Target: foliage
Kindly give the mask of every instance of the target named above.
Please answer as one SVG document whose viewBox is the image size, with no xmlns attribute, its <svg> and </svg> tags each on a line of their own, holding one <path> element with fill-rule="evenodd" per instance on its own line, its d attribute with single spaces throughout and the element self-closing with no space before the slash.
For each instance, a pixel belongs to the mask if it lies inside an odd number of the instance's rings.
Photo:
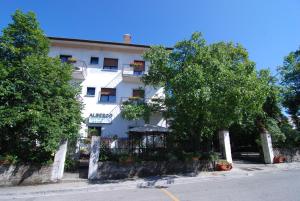
<svg viewBox="0 0 300 201">
<path fill-rule="evenodd" d="M 247 51 L 240 44 L 226 43 L 222 42 L 208 45 L 199 33 L 194 33 L 190 40 L 185 40 L 177 43 L 173 51 L 169 51 L 162 47 L 153 47 L 144 54 L 144 59 L 150 62 L 151 66 L 148 74 L 143 77 L 143 81 L 147 85 L 165 86 L 166 93 L 165 104 L 167 108 L 166 116 L 170 118 L 170 124 L 178 143 L 184 142 L 195 150 L 198 149 L 199 145 L 204 138 L 210 138 L 216 130 L 221 129 L 228 128 L 234 123 L 239 123 L 246 118 L 254 120 L 257 115 L 263 113 L 262 107 L 269 92 L 269 87 L 268 83 L 269 75 L 267 71 L 255 72 L 255 63 L 249 60 Z"/>
<path fill-rule="evenodd" d="M 287 120 L 283 120 L 280 125 L 280 130 L 281 128 L 282 133 L 284 133 L 286 139 L 285 139 L 284 143 L 277 143 L 277 146 L 287 148 L 291 148 L 300 147 L 300 132 L 298 130 L 294 129 L 293 128 Z"/>
<path fill-rule="evenodd" d="M 283 86 L 283 100 L 284 98 L 283 104 L 288 110 L 288 112 L 291 116 L 294 123 L 297 129 L 300 131 L 300 118 L 299 120 L 300 112 L 300 49 L 290 53 L 289 55 L 284 58 L 284 61 L 283 66 L 280 67 L 279 70 L 281 77 L 281 83 Z"/>
<path fill-rule="evenodd" d="M 150 101 L 152 102 L 145 102 L 144 99 L 138 98 L 134 97 L 136 98 L 132 98 L 122 104 L 122 109 L 121 114 L 124 119 L 129 120 L 138 120 L 142 119 L 147 123 L 149 123 L 151 113 L 161 110 L 161 99 L 154 99 Z"/>
<path fill-rule="evenodd" d="M 88 130 L 88 134 L 89 138 L 91 136 L 99 136 L 98 131 L 96 128 L 89 128 Z"/>
<path fill-rule="evenodd" d="M 68 158 L 65 160 L 65 171 L 70 172 L 76 172 L 78 169 L 79 165 L 79 161 L 77 160 L 72 159 Z"/>
<path fill-rule="evenodd" d="M 284 133 L 283 133 L 278 125 L 278 123 L 275 119 L 271 118 L 267 118 L 266 122 L 266 126 L 267 130 L 271 133 L 273 143 L 277 144 L 279 143 L 283 143 L 286 139 L 286 137 Z"/>
<path fill-rule="evenodd" d="M 77 137 L 81 120 L 81 105 L 75 98 L 80 90 L 70 85 L 72 69 L 70 65 L 61 63 L 59 59 L 50 58 L 47 56 L 49 48 L 47 39 L 44 35 L 33 13 L 24 14 L 19 10 L 13 16 L 13 22 L 8 27 L 3 30 L 3 34 L 0 38 L 0 129 L 1 136 L 0 141 L 0 152 L 6 154 L 17 156 L 21 162 L 30 162 L 41 163 L 51 160 L 57 147 L 62 139 L 72 139 Z"/>
</svg>

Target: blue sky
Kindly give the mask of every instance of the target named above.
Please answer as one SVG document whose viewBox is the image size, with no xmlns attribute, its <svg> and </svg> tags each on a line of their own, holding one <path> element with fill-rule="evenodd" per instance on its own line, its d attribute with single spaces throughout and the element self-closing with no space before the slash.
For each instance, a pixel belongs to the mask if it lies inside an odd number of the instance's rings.
<svg viewBox="0 0 300 201">
<path fill-rule="evenodd" d="M 180 40 L 189 38 L 194 31 L 201 31 L 208 43 L 220 41 L 230 41 L 241 43 L 249 52 L 250 58 L 257 63 L 257 69 L 270 68 L 274 73 L 277 66 L 282 64 L 283 57 L 300 46 L 300 0 L 190 0 L 69 0 L 0 0 L 0 29 L 2 30 L 11 20 L 10 16 L 17 9 L 35 12 L 45 33 L 50 36 L 55 36 L 112 41 L 122 41 L 122 35 L 127 32 L 132 34 L 134 43 L 145 44 L 162 44 L 170 47 Z"/>
</svg>

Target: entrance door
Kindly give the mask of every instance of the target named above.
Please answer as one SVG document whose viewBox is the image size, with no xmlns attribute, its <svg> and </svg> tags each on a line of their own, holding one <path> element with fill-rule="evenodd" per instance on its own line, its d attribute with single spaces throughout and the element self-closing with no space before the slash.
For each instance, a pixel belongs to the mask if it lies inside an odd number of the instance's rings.
<svg viewBox="0 0 300 201">
<path fill-rule="evenodd" d="M 101 133 L 102 127 L 89 126 L 88 129 L 88 135 L 90 136 L 94 135 L 101 136 Z"/>
</svg>

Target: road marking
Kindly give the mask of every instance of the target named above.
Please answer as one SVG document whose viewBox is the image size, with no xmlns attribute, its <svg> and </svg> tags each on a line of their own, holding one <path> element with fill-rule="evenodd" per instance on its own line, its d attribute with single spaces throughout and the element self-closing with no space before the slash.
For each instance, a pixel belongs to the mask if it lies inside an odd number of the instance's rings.
<svg viewBox="0 0 300 201">
<path fill-rule="evenodd" d="M 168 190 L 161 188 L 159 189 L 172 199 L 172 201 L 181 201 L 179 199 L 170 192 Z"/>
</svg>

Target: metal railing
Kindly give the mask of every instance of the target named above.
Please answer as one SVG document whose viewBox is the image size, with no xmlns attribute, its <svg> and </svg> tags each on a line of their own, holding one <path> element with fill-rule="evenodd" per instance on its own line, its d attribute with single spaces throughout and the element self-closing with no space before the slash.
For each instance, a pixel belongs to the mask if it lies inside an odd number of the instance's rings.
<svg viewBox="0 0 300 201">
<path fill-rule="evenodd" d="M 136 67 L 132 66 L 129 64 L 123 64 L 122 69 L 122 75 L 125 76 L 141 77 L 146 74 L 146 67 L 145 65 L 144 70 L 136 70 Z"/>
<path fill-rule="evenodd" d="M 78 72 L 82 73 L 83 77 L 86 77 L 87 73 L 87 66 L 85 62 L 86 61 L 79 60 L 75 61 L 77 62 L 71 63 L 73 67 L 74 71 L 74 72 Z"/>
</svg>

